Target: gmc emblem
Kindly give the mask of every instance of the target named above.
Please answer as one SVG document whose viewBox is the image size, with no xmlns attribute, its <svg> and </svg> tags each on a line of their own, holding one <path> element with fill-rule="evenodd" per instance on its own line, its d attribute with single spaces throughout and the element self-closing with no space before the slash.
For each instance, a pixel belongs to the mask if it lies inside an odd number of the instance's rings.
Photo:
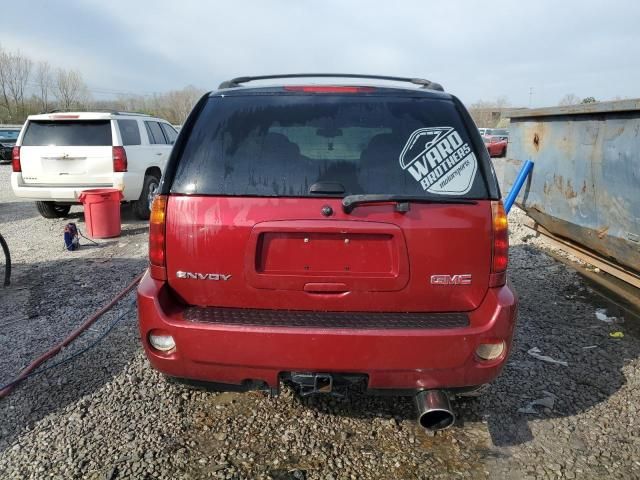
<svg viewBox="0 0 640 480">
<path fill-rule="evenodd" d="M 433 285 L 470 285 L 472 282 L 472 274 L 458 274 L 456 275 L 432 275 L 429 282 Z"/>
</svg>

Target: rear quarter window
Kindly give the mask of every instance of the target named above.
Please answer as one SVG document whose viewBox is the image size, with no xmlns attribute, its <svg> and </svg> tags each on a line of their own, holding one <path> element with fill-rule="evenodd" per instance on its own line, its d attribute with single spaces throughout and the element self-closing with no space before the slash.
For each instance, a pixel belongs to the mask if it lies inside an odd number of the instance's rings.
<svg viewBox="0 0 640 480">
<path fill-rule="evenodd" d="M 24 137 L 22 141 L 22 146 L 112 146 L 112 136 L 110 120 L 46 121 L 36 120 L 38 121 L 29 121 Z"/>
<path fill-rule="evenodd" d="M 160 125 L 167 139 L 168 143 L 172 144 L 175 143 L 176 137 L 177 139 L 177 133 L 175 129 L 170 125 L 164 123 L 160 123 Z"/>
<path fill-rule="evenodd" d="M 125 146 L 141 145 L 141 138 L 138 123 L 136 120 L 117 120 L 117 122 L 124 147 Z"/>
<path fill-rule="evenodd" d="M 487 190 L 479 167 L 480 155 L 475 150 L 466 128 L 454 103 L 447 99 L 418 97 L 330 95 L 266 95 L 211 97 L 200 114 L 187 140 L 178 163 L 171 191 L 176 193 L 242 196 L 318 196 L 309 193 L 310 186 L 318 182 L 338 183 L 344 187 L 344 195 L 361 194 L 447 195 L 469 198 L 487 198 Z"/>
<path fill-rule="evenodd" d="M 166 144 L 166 140 L 163 133 L 161 128 L 158 122 L 149 121 L 145 121 L 145 124 L 149 138 L 149 142 L 152 144 Z"/>
</svg>

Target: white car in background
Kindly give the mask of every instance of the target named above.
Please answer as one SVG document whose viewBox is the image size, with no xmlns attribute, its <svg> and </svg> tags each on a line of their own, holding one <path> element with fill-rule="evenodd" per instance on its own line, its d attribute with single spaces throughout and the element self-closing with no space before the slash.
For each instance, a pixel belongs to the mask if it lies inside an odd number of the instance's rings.
<svg viewBox="0 0 640 480">
<path fill-rule="evenodd" d="M 167 121 L 144 114 L 124 112 L 58 112 L 29 116 L 21 131 L 12 154 L 12 189 L 17 197 L 35 200 L 39 213 L 46 218 L 66 217 L 72 205 L 79 203 L 78 197 L 82 191 L 93 188 L 116 188 L 122 191 L 124 201 L 131 202 L 136 216 L 142 219 L 149 219 L 151 203 L 156 192 L 173 144 L 177 136 L 175 128 Z"/>
</svg>

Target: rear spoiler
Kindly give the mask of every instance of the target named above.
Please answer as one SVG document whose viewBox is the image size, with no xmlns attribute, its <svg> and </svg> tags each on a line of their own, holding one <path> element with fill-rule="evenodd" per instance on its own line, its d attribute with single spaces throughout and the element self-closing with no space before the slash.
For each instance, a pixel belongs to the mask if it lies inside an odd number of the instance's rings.
<svg viewBox="0 0 640 480">
<path fill-rule="evenodd" d="M 357 78 L 383 80 L 402 82 L 406 82 L 421 86 L 421 88 L 429 89 L 439 91 L 444 91 L 442 85 L 425 79 L 417 78 L 401 77 L 377 75 L 329 73 L 303 73 L 299 74 L 285 74 L 254 76 L 249 76 L 237 77 L 223 82 L 219 85 L 219 89 L 235 88 L 242 86 L 241 84 L 259 80 L 294 78 Z"/>
</svg>

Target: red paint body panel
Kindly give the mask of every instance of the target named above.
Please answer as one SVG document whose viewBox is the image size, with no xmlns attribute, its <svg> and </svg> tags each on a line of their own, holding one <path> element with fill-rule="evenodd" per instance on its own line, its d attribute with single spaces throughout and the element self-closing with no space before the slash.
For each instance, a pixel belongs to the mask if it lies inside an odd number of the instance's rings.
<svg viewBox="0 0 640 480">
<path fill-rule="evenodd" d="M 345 291 L 394 291 L 402 289 L 409 279 L 409 263 L 403 233 L 396 225 L 373 222 L 310 220 L 294 220 L 290 221 L 262 222 L 255 225 L 251 232 L 245 253 L 244 271 L 249 287 L 273 290 L 308 290 L 304 287 L 309 283 L 340 281 L 346 287 Z"/>
<path fill-rule="evenodd" d="M 167 283 L 154 280 L 147 273 L 138 288 L 139 329 L 147 356 L 156 369 L 171 376 L 240 385 L 244 380 L 262 380 L 275 389 L 280 372 L 301 371 L 362 373 L 368 375 L 370 389 L 406 389 L 447 388 L 475 386 L 491 382 L 499 373 L 510 351 L 516 313 L 516 298 L 508 286 L 489 289 L 480 305 L 470 313 L 470 326 L 465 328 L 432 330 L 416 329 L 394 330 L 322 329 L 217 325 L 191 322 L 182 319 L 182 305 L 175 298 Z M 151 329 L 162 329 L 175 337 L 176 349 L 171 354 L 161 354 L 150 348 L 147 338 Z M 479 343 L 506 341 L 507 350 L 503 356 L 490 363 L 480 363 L 473 353 Z"/>
<path fill-rule="evenodd" d="M 169 196 L 167 212 L 166 241 L 167 276 L 170 287 L 183 302 L 189 305 L 269 309 L 341 311 L 439 312 L 475 310 L 487 294 L 492 248 L 491 201 L 479 201 L 475 204 L 412 204 L 408 213 L 395 212 L 394 204 L 361 206 L 348 215 L 342 211 L 340 199 L 185 196 Z M 467 285 L 434 285 L 429 282 L 432 275 L 461 275 L 471 275 L 472 281 Z M 176 271 L 232 275 L 228 281 L 218 282 L 176 277 Z M 335 213 L 329 218 L 322 216 L 321 208 L 330 205 Z M 330 287 L 312 288 L 309 284 L 341 284 L 333 292 Z"/>
<path fill-rule="evenodd" d="M 508 142 L 505 140 L 499 140 L 501 141 L 489 142 L 485 142 L 485 145 L 491 157 L 500 157 L 505 156 L 507 148 Z"/>
</svg>

